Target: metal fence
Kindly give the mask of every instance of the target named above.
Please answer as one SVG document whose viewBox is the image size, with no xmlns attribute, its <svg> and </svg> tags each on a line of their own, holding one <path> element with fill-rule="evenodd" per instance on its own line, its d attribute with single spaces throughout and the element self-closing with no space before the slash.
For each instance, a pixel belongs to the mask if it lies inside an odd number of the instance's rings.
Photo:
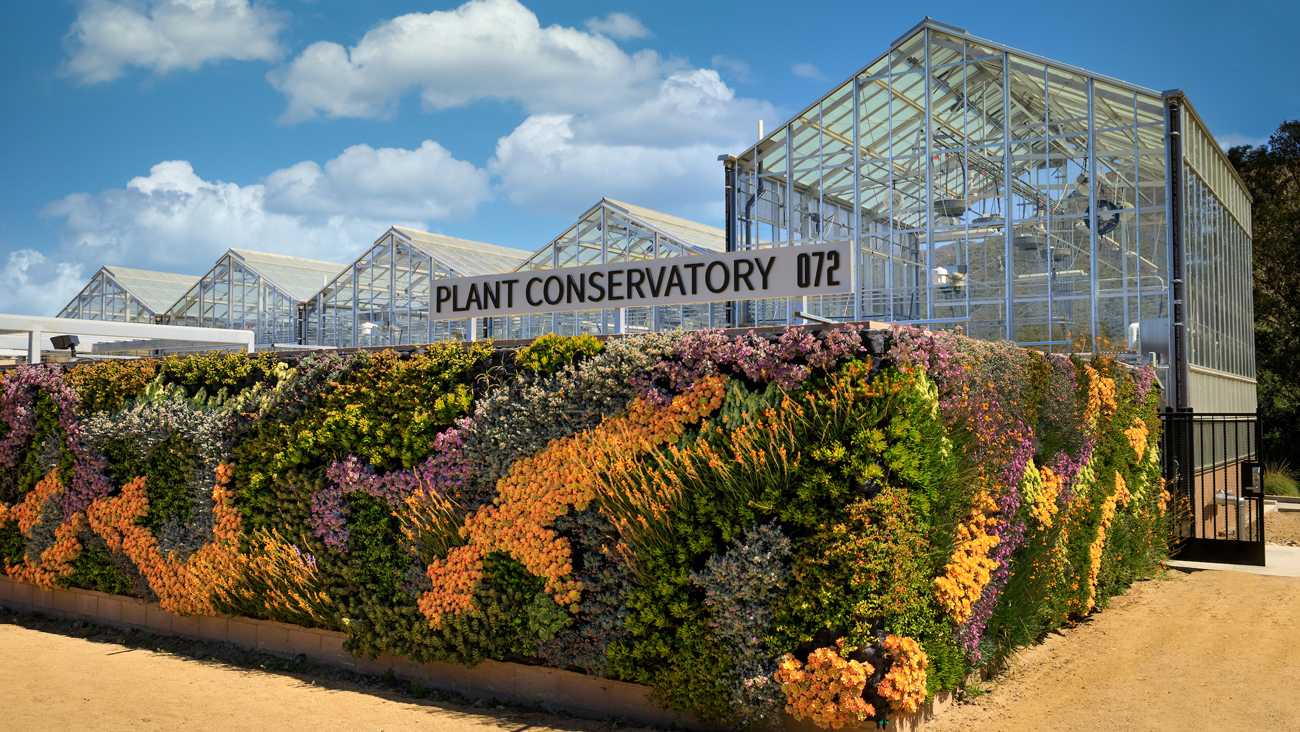
<svg viewBox="0 0 1300 732">
<path fill-rule="evenodd" d="M 1264 566 L 1264 509 L 1261 476 L 1260 425 L 1256 414 L 1196 413 L 1189 409 L 1162 412 L 1164 469 L 1174 503 L 1176 559 Z"/>
</svg>

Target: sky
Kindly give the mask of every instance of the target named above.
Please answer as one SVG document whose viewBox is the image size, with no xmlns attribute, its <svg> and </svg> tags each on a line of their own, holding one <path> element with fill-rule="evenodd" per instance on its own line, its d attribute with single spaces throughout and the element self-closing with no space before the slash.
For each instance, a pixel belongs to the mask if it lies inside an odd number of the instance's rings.
<svg viewBox="0 0 1300 732">
<path fill-rule="evenodd" d="M 1227 5 L 1196 0 L 1126 3 L 1083 9 L 1077 3 L 682 2 L 324 0 L 49 0 L 0 3 L 0 312 L 54 316 L 103 264 L 200 275 L 229 247 L 347 263 L 394 224 L 532 251 L 559 235 L 603 196 L 721 226 L 723 200 L 719 154 L 740 152 L 754 142 L 758 119 L 772 129 L 869 63 L 927 15 L 993 41 L 1156 90 L 1182 88 L 1222 145 L 1261 144 L 1283 120 L 1300 118 L 1300 47 L 1274 31 L 1300 27 L 1300 3 L 1244 0 Z"/>
</svg>

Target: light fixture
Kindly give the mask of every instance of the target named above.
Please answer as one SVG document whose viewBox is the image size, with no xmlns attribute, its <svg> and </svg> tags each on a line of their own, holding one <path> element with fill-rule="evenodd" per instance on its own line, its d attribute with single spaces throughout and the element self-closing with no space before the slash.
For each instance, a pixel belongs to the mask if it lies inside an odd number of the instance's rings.
<svg viewBox="0 0 1300 732">
<path fill-rule="evenodd" d="M 60 335 L 51 338 L 51 342 L 54 349 L 59 350 L 70 350 L 70 360 L 77 360 L 76 348 L 80 341 L 78 336 L 74 335 Z"/>
<path fill-rule="evenodd" d="M 963 215 L 966 211 L 968 207 L 966 198 L 959 199 L 955 198 L 953 199 L 939 199 L 934 201 L 934 208 L 937 215 L 941 217 L 950 218 L 957 218 Z"/>
</svg>

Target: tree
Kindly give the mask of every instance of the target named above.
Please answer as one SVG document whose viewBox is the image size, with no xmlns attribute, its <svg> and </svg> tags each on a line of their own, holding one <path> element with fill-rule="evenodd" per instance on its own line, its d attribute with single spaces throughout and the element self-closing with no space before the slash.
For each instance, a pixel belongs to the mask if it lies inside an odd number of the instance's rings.
<svg viewBox="0 0 1300 732">
<path fill-rule="evenodd" d="M 1300 120 L 1284 121 L 1265 145 L 1233 147 L 1227 154 L 1252 196 L 1253 279 L 1259 412 L 1265 431 L 1263 447 L 1268 458 L 1288 460 L 1293 467 L 1300 468 Z"/>
</svg>

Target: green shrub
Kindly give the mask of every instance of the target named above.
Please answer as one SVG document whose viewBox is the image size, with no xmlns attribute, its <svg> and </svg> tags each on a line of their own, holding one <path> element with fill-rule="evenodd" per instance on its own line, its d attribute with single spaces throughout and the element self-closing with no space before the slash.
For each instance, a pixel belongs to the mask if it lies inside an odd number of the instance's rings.
<svg viewBox="0 0 1300 732">
<path fill-rule="evenodd" d="M 111 360 L 78 366 L 68 372 L 67 378 L 79 394 L 81 414 L 119 411 L 141 395 L 147 385 L 155 379 L 158 369 L 158 361 L 151 359 L 135 360 Z"/>
<path fill-rule="evenodd" d="M 566 337 L 554 334 L 546 334 L 536 339 L 528 346 L 515 353 L 515 364 L 521 369 L 545 375 L 555 373 L 563 366 L 581 358 L 592 356 L 600 352 L 603 346 L 597 338 L 589 335 Z"/>
<path fill-rule="evenodd" d="M 231 393 L 236 393 L 274 372 L 274 361 L 271 354 L 264 352 L 253 358 L 241 353 L 216 352 L 183 356 L 169 355 L 160 362 L 159 371 L 165 383 L 182 385 L 188 388 L 192 394 L 202 388 L 212 395 L 223 389 Z"/>
<path fill-rule="evenodd" d="M 268 412 L 238 434 L 232 451 L 241 510 L 254 527 L 265 526 L 262 514 L 277 475 L 295 470 L 318 470 L 354 454 L 381 471 L 414 466 L 431 455 L 433 438 L 468 411 L 474 395 L 473 381 L 486 367 L 491 348 L 486 342 L 466 347 L 453 343 L 428 346 L 427 353 L 404 357 L 392 351 L 356 354 L 339 373 L 306 401 L 293 401 L 282 405 L 285 410 Z"/>
</svg>

